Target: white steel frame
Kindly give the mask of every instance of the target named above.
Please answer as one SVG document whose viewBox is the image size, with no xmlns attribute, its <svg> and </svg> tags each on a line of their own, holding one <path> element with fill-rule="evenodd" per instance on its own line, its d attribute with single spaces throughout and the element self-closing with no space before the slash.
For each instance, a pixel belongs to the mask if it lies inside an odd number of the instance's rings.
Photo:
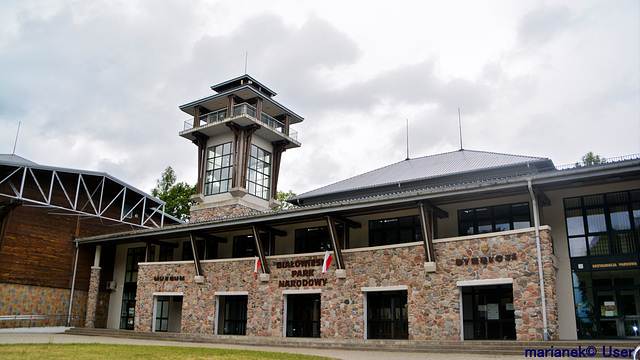
<svg viewBox="0 0 640 360">
<path fill-rule="evenodd" d="M 23 201 L 32 206 L 38 206 L 67 211 L 63 213 L 54 213 L 58 215 L 70 215 L 96 217 L 143 228 L 163 228 L 165 215 L 165 203 L 160 200 L 130 186 L 104 173 L 83 172 L 75 170 L 40 166 L 0 164 L 0 167 L 9 168 L 4 174 L 10 174 L 0 179 L 0 196 Z M 62 192 L 66 201 L 61 204 L 52 203 L 54 187 L 58 187 Z M 105 198 L 105 184 L 118 193 L 110 200 Z M 26 193 L 25 188 L 27 181 L 34 184 L 38 191 Z M 131 217 L 136 209 L 141 215 L 139 221 L 124 221 Z M 112 210 L 119 206 L 119 216 L 107 215 L 107 210 Z M 99 181 L 97 185 L 93 186 L 87 180 Z M 156 215 L 160 217 L 159 223 L 152 218 Z M 83 197 L 87 202 L 79 201 L 79 197 Z"/>
</svg>

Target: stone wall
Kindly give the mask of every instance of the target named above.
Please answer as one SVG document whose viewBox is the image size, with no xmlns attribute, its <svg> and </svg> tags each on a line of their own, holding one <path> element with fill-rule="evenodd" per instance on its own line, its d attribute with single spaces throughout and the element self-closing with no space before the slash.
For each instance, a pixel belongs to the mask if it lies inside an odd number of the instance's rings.
<svg viewBox="0 0 640 360">
<path fill-rule="evenodd" d="M 0 315 L 48 315 L 53 316 L 47 320 L 42 320 L 32 321 L 31 327 L 65 325 L 67 319 L 69 307 L 70 289 L 64 289 L 5 283 L 0 283 Z M 72 319 L 72 326 L 83 326 L 86 314 L 87 291 L 79 290 L 75 290 L 72 311 L 73 317 L 78 316 L 78 320 Z M 29 327 L 28 321 L 0 321 L 0 328 Z"/>
<path fill-rule="evenodd" d="M 301 290 L 316 289 L 321 291 L 321 336 L 325 338 L 362 339 L 365 335 L 363 287 L 383 287 L 406 286 L 409 323 L 409 340 L 460 340 L 459 281 L 498 279 L 513 279 L 514 304 L 517 340 L 542 340 L 543 331 L 535 236 L 532 231 L 489 234 L 485 237 L 458 238 L 453 241 L 438 241 L 434 244 L 437 266 L 436 273 L 427 273 L 424 268 L 424 250 L 421 244 L 348 251 L 344 253 L 347 277 L 339 280 L 335 275 L 335 262 L 325 275 L 321 275 L 322 256 L 268 257 L 271 270 L 270 282 L 262 282 L 253 274 L 254 260 L 223 261 L 219 260 L 201 262 L 206 281 L 203 285 L 194 283 L 194 266 L 192 262 L 141 265 L 139 269 L 136 316 L 136 330 L 152 331 L 153 292 L 180 292 L 184 293 L 181 332 L 214 334 L 215 304 L 215 292 L 248 291 L 247 335 L 283 337 L 284 299 L 282 290 Z M 548 327 L 551 339 L 557 339 L 557 306 L 555 296 L 555 269 L 552 262 L 550 232 L 547 228 L 541 231 L 541 244 L 546 291 Z"/>
<path fill-rule="evenodd" d="M 200 209 L 192 209 L 191 212 L 190 223 L 193 223 L 207 221 L 225 218 L 244 216 L 261 213 L 261 211 L 239 204 L 232 204 L 234 205 L 229 205 Z"/>
</svg>

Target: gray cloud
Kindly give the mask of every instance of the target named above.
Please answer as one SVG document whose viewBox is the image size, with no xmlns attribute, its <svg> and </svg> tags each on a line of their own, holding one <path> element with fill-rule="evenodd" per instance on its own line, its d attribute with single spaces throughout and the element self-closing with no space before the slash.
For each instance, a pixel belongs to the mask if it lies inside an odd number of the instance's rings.
<svg viewBox="0 0 640 360">
<path fill-rule="evenodd" d="M 195 182 L 195 146 L 177 135 L 187 117 L 177 106 L 212 94 L 209 86 L 242 74 L 244 70 L 245 52 L 249 51 L 248 72 L 280 94 L 275 99 L 306 118 L 297 128 L 304 146 L 284 153 L 280 184 L 298 193 L 404 159 L 405 155 L 405 121 L 409 118 L 411 157 L 458 149 L 457 106 L 461 106 L 465 148 L 551 157 L 559 163 L 570 163 L 591 149 L 605 156 L 638 152 L 640 76 L 636 61 L 640 58 L 638 4 L 632 1 L 621 5 L 596 1 L 580 7 L 572 3 L 529 9 L 530 5 L 514 5 L 515 26 L 498 18 L 486 19 L 486 23 L 514 36 L 499 43 L 479 35 L 482 29 L 470 29 L 478 33 L 469 47 L 497 48 L 490 60 L 464 59 L 457 68 L 443 62 L 438 42 L 427 38 L 443 25 L 434 20 L 413 24 L 415 34 L 425 34 L 424 51 L 416 52 L 420 42 L 396 36 L 371 40 L 359 28 L 393 19 L 382 14 L 363 14 L 357 29 L 328 12 L 316 16 L 312 7 L 292 13 L 278 2 L 254 11 L 261 5 L 229 2 L 185 4 L 177 1 L 123 3 L 101 2 L 82 3 L 17 2 L 4 6 L 0 18 L 0 152 L 11 152 L 18 120 L 22 123 L 18 154 L 44 164 L 104 171 L 147 191 L 166 166 L 171 165 L 183 181 Z M 371 65 L 372 43 L 379 49 L 391 48 L 400 56 L 382 59 L 360 77 L 347 73 Z M 438 13 L 438 6 L 429 4 L 429 13 Z M 392 34 L 395 24 L 384 23 Z M 332 83 L 331 77 L 349 80 Z M 447 39 L 454 28 L 440 36 Z M 473 76 L 470 67 L 481 69 Z M 460 21 L 460 31 L 469 32 Z M 605 122 L 613 126 L 599 128 Z"/>
<path fill-rule="evenodd" d="M 520 41 L 525 44 L 539 44 L 549 42 L 555 36 L 571 25 L 573 15 L 570 9 L 566 6 L 559 5 L 551 7 L 543 7 L 532 10 L 525 15 L 520 21 L 518 28 L 518 36 Z"/>
</svg>

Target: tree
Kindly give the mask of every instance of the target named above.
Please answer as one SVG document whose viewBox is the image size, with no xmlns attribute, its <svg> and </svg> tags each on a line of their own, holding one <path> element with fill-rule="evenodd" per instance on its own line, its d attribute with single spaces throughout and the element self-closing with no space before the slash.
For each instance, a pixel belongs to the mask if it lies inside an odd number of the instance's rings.
<svg viewBox="0 0 640 360">
<path fill-rule="evenodd" d="M 297 195 L 291 190 L 286 191 L 288 192 L 278 191 L 277 194 L 277 200 L 281 202 L 281 205 L 275 207 L 272 209 L 277 211 L 281 210 L 285 210 L 297 207 L 297 206 L 287 202 L 286 201 L 286 200 L 294 197 Z"/>
<path fill-rule="evenodd" d="M 582 162 L 582 164 L 580 163 L 576 163 L 576 167 L 589 166 L 606 163 L 606 159 L 603 157 L 598 156 L 600 155 L 596 155 L 591 151 L 590 151 L 581 158 Z"/>
<path fill-rule="evenodd" d="M 197 203 L 190 198 L 196 191 L 195 186 L 191 186 L 184 182 L 176 183 L 177 177 L 170 165 L 163 172 L 160 179 L 156 181 L 157 185 L 152 191 L 152 195 L 158 198 L 166 203 L 165 209 L 165 213 L 172 215 L 184 221 L 188 220 L 190 213 L 190 207 Z"/>
</svg>

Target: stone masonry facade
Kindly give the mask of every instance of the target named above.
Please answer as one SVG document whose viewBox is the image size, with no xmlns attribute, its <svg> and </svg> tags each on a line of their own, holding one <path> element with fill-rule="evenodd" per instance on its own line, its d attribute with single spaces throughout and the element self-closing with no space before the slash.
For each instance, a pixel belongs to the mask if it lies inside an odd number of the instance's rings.
<svg viewBox="0 0 640 360">
<path fill-rule="evenodd" d="M 63 289 L 47 287 L 5 283 L 0 283 L 0 315 L 47 315 L 51 317 L 46 320 L 34 320 L 30 325 L 27 320 L 19 321 L 4 321 L 0 322 L 0 328 L 27 327 L 51 326 L 59 324 L 66 325 L 69 308 L 69 301 L 71 293 L 69 289 Z M 83 326 L 86 314 L 87 291 L 75 289 L 73 297 L 72 317 L 71 326 Z"/>
<path fill-rule="evenodd" d="M 227 205 L 221 206 L 202 209 L 192 209 L 191 212 L 190 223 L 193 223 L 218 219 L 245 216 L 261 213 L 261 211 L 239 204 L 234 204 L 232 205 Z"/>
<path fill-rule="evenodd" d="M 100 279 L 101 267 L 91 266 L 91 274 L 88 295 L 87 307 L 85 327 L 90 328 L 94 328 L 97 313 L 98 301 Z"/>
<path fill-rule="evenodd" d="M 248 292 L 247 335 L 283 337 L 284 301 L 283 290 L 318 290 L 321 295 L 321 338 L 361 339 L 365 337 L 365 293 L 362 288 L 390 288 L 401 286 L 407 289 L 409 340 L 460 340 L 460 290 L 456 282 L 463 281 L 500 279 L 512 279 L 517 341 L 543 340 L 541 293 L 539 282 L 535 233 L 529 229 L 527 231 L 489 234 L 485 237 L 473 237 L 438 240 L 434 242 L 437 272 L 426 272 L 424 250 L 421 244 L 415 243 L 388 247 L 346 250 L 343 254 L 347 277 L 341 280 L 335 276 L 335 262 L 325 275 L 321 275 L 322 256 L 268 256 L 271 272 L 269 281 L 263 282 L 253 273 L 254 259 L 202 261 L 202 267 L 206 280 L 204 284 L 195 284 L 194 279 L 195 272 L 193 262 L 175 262 L 164 264 L 141 264 L 139 269 L 135 329 L 139 331 L 152 331 L 154 293 L 183 293 L 181 332 L 214 334 L 216 308 L 216 292 Z M 557 340 L 557 306 L 555 294 L 555 269 L 553 265 L 550 229 L 544 226 L 540 235 L 546 298 L 548 329 L 551 340 Z M 313 270 L 301 277 L 297 270 Z M 295 267 L 278 266 L 286 261 Z"/>
</svg>

